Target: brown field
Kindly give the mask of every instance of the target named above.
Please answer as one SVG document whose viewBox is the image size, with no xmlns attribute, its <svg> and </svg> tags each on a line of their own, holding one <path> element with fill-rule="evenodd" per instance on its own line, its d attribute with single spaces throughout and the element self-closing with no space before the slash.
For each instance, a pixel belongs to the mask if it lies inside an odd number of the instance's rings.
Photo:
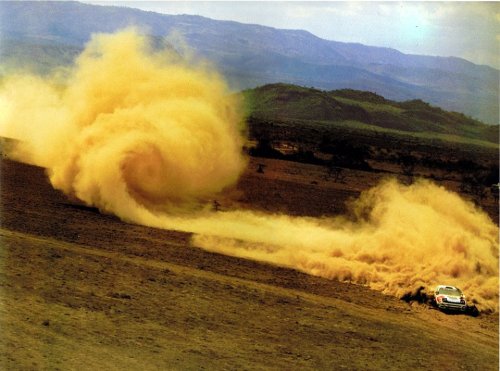
<svg viewBox="0 0 500 371">
<path fill-rule="evenodd" d="M 361 286 L 313 277 L 288 269 L 207 252 L 190 245 L 190 234 L 131 225 L 83 206 L 52 189 L 41 169 L 3 159 L 1 163 L 0 294 L 0 369 L 175 369 L 319 369 L 469 369 L 498 370 L 498 314 L 473 316 L 445 314 L 422 304 L 410 304 Z M 397 169 L 387 164 L 378 173 L 349 170 L 343 183 L 326 180 L 324 167 L 285 161 L 253 158 L 240 182 L 226 197 L 218 200 L 222 210 L 236 206 L 299 215 L 333 215 L 345 212 L 345 202 Z M 498 204 L 490 197 L 483 200 L 485 210 L 498 222 Z M 456 191 L 460 182 L 449 179 L 441 183 Z M 259 163 L 266 165 L 263 174 L 256 171 Z"/>
</svg>

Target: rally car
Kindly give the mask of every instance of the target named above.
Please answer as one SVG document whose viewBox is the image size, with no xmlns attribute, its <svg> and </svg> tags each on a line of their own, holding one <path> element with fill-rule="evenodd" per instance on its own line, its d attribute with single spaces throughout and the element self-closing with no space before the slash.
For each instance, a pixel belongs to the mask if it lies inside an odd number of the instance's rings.
<svg viewBox="0 0 500 371">
<path fill-rule="evenodd" d="M 453 286 L 440 285 L 435 288 L 434 293 L 434 298 L 435 304 L 438 308 L 446 310 L 453 310 L 466 311 L 467 305 L 464 295 L 461 290 Z"/>
</svg>

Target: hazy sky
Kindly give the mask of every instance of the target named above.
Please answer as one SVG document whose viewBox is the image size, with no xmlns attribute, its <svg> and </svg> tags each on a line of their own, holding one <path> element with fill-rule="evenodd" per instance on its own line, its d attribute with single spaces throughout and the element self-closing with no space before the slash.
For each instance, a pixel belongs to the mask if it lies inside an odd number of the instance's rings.
<svg viewBox="0 0 500 371">
<path fill-rule="evenodd" d="M 287 29 L 304 29 L 324 39 L 348 42 L 357 42 L 368 45 L 390 47 L 406 53 L 445 56 L 455 56 L 464 58 L 478 64 L 486 64 L 500 68 L 500 2 L 419 2 L 415 1 L 395 2 L 344 2 L 340 1 L 322 2 L 288 1 L 273 2 L 265 1 L 169 1 L 85 1 L 93 4 L 127 6 L 167 14 L 196 14 L 219 20 L 232 20 L 244 23 L 252 23 Z"/>
</svg>

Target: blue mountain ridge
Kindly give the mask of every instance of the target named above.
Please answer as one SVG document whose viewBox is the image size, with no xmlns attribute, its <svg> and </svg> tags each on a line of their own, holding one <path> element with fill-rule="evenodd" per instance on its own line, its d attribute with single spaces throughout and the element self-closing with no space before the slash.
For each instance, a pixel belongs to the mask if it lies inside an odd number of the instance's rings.
<svg viewBox="0 0 500 371">
<path fill-rule="evenodd" d="M 30 57 L 30 51 L 34 50 L 56 57 L 40 59 L 46 64 L 41 70 L 47 71 L 52 64 L 56 64 L 57 54 L 61 54 L 61 64 L 68 63 L 76 48 L 82 48 L 94 32 L 113 32 L 131 25 L 139 27 L 152 36 L 165 37 L 175 32 L 181 35 L 189 46 L 199 55 L 212 61 L 226 77 L 233 89 L 238 90 L 276 82 L 283 82 L 329 90 L 347 88 L 370 91 L 393 100 L 421 99 L 448 110 L 460 112 L 490 124 L 499 124 L 499 71 L 492 67 L 475 64 L 463 59 L 454 57 L 438 57 L 404 54 L 394 49 L 324 40 L 304 30 L 283 30 L 264 26 L 227 21 L 219 21 L 192 15 L 167 15 L 123 7 L 90 5 L 76 2 L 0 2 L 0 57 L 7 62 L 12 56 Z"/>
</svg>

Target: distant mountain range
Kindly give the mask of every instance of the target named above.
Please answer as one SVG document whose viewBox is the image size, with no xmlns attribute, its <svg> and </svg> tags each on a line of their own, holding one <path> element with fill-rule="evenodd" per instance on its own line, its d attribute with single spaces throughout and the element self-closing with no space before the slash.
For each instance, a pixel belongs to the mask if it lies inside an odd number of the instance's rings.
<svg viewBox="0 0 500 371">
<path fill-rule="evenodd" d="M 460 112 L 490 124 L 499 124 L 499 71 L 493 67 L 477 65 L 463 59 L 452 57 L 446 58 L 404 54 L 394 49 L 367 46 L 360 44 L 335 42 L 321 39 L 306 31 L 278 29 L 229 21 L 218 21 L 198 16 L 186 15 L 166 15 L 122 7 L 98 6 L 72 2 L 21 2 L 0 2 L 0 71 L 8 70 L 10 66 L 36 65 L 38 72 L 45 73 L 55 66 L 69 64 L 89 39 L 91 34 L 97 32 L 112 32 L 131 25 L 140 26 L 153 36 L 163 37 L 177 31 L 197 54 L 212 61 L 226 77 L 233 88 L 239 90 L 269 83 L 282 82 L 328 90 L 348 88 L 373 92 L 392 100 L 400 101 L 421 99 L 448 110 Z"/>
</svg>

